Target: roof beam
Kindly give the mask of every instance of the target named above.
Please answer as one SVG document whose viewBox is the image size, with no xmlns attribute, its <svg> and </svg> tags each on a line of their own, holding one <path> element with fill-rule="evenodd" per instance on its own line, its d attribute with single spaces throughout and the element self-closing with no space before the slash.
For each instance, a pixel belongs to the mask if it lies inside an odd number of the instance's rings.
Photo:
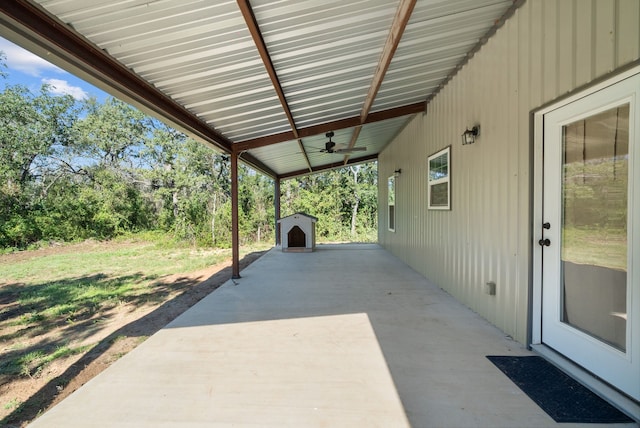
<svg viewBox="0 0 640 428">
<path fill-rule="evenodd" d="M 350 149 L 354 147 L 358 139 L 360 133 L 362 129 L 362 126 L 358 126 L 354 128 L 351 139 L 346 149 Z M 347 163 L 350 157 L 350 153 L 346 153 L 344 157 L 343 162 L 344 165 L 347 165 Z"/>
<path fill-rule="evenodd" d="M 365 157 L 355 158 L 357 159 L 352 159 L 346 164 L 341 161 L 323 165 L 312 168 L 312 171 L 304 170 L 295 171 L 278 176 L 278 179 L 287 179 L 294 178 L 300 176 L 308 175 L 311 173 L 317 173 L 350 165 L 364 163 L 373 161 L 377 160 L 378 154 L 373 154 Z"/>
<path fill-rule="evenodd" d="M 294 138 L 298 138 L 296 126 L 289 106 L 285 96 L 274 66 L 259 28 L 257 21 L 248 0 L 237 0 L 238 5 L 242 13 L 244 19 L 257 48 L 260 56 L 268 74 L 292 129 Z"/>
<path fill-rule="evenodd" d="M 361 124 L 364 124 L 366 120 L 384 78 L 401 39 L 417 0 L 401 0 L 395 15 L 379 61 L 362 109 L 360 117 Z"/>
<path fill-rule="evenodd" d="M 310 172 L 314 172 L 301 138 L 319 134 L 333 130 L 356 126 L 348 148 L 354 147 L 360 133 L 361 126 L 367 122 L 370 111 L 410 17 L 417 0 L 401 0 L 393 20 L 388 36 L 362 108 L 359 118 L 350 118 L 309 128 L 305 132 L 298 130 L 283 90 L 256 19 L 248 0 L 237 0 L 246 23 L 286 115 L 291 127 L 292 131 L 234 144 L 234 150 L 243 151 L 291 140 L 296 138 L 307 163 Z M 349 161 L 349 155 L 345 155 L 342 165 L 347 165 Z M 425 105 L 421 102 L 418 111 L 423 111 Z M 383 120 L 390 118 L 383 114 Z"/>
<path fill-rule="evenodd" d="M 298 137 L 303 138 L 325 133 L 329 131 L 334 131 L 361 125 L 360 120 L 360 116 L 353 117 L 325 123 L 305 128 L 298 129 Z M 368 115 L 365 124 L 369 123 L 373 123 L 407 115 L 423 112 L 425 108 L 424 102 L 417 103 L 372 113 Z M 233 144 L 234 149 L 242 151 L 253 149 L 296 139 L 291 131 L 267 136 L 239 142 Z"/>
<path fill-rule="evenodd" d="M 231 152 L 231 142 L 192 113 L 118 62 L 67 25 L 27 0 L 0 1 L 0 23 L 24 43 L 30 44 L 32 48 L 51 54 L 47 59 L 83 78 L 94 80 L 101 84 L 101 88 L 126 99 L 148 111 L 226 152 Z"/>
<path fill-rule="evenodd" d="M 284 91 L 280 82 L 265 42 L 250 4 L 248 0 L 237 0 L 238 5 L 265 67 L 270 78 L 292 130 L 293 137 L 298 140 L 298 144 L 304 156 L 310 171 L 313 170 L 305 149 L 300 138 L 292 113 L 285 96 Z"/>
<path fill-rule="evenodd" d="M 309 170 L 309 172 L 312 172 L 312 166 L 308 156 L 308 154 L 302 142 L 302 139 L 299 138 L 297 141 L 302 154 L 303 154 Z"/>
<path fill-rule="evenodd" d="M 377 66 L 360 114 L 360 125 L 364 124 L 368 117 L 376 97 L 390 65 L 414 8 L 417 0 L 401 0 L 399 4 Z M 354 147 L 361 131 L 361 125 L 354 129 L 348 149 Z M 351 154 L 345 154 L 342 164 L 347 165 Z"/>
<path fill-rule="evenodd" d="M 241 152 L 238 155 L 239 160 L 265 175 L 275 179 L 277 178 L 278 174 L 261 161 L 256 158 L 252 155 L 248 153 Z"/>
</svg>

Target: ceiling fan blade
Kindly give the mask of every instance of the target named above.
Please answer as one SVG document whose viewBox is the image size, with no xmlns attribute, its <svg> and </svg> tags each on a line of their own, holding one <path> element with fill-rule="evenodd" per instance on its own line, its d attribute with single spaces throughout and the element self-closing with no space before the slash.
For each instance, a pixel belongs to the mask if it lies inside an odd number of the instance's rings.
<svg viewBox="0 0 640 428">
<path fill-rule="evenodd" d="M 353 147 L 349 148 L 344 143 L 337 144 L 336 142 L 332 141 L 332 137 L 335 135 L 333 131 L 328 131 L 325 135 L 329 140 L 325 144 L 325 148 L 320 150 L 320 152 L 332 154 L 346 154 L 359 151 L 366 151 L 366 147 Z"/>
<path fill-rule="evenodd" d="M 365 147 L 351 147 L 353 148 L 338 149 L 333 152 L 338 153 L 348 153 L 361 151 L 365 151 L 368 149 Z"/>
</svg>

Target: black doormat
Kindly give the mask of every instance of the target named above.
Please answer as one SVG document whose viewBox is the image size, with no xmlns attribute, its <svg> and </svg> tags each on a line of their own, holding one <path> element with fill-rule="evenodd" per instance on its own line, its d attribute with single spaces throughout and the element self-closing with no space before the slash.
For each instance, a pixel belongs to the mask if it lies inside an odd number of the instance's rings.
<svg viewBox="0 0 640 428">
<path fill-rule="evenodd" d="M 569 376 L 542 358 L 537 356 L 514 357 L 510 356 L 487 356 L 487 358 L 512 380 L 515 384 L 535 402 L 551 417 L 558 423 L 619 423 L 632 422 L 634 421 Z"/>
</svg>

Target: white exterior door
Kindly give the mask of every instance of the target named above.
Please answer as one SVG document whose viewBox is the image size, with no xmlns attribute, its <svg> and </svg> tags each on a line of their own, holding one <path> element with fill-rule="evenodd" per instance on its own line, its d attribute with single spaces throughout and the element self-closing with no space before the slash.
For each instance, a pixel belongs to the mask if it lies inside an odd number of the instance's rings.
<svg viewBox="0 0 640 428">
<path fill-rule="evenodd" d="M 544 113 L 543 132 L 542 216 L 541 235 L 534 235 L 542 249 L 541 277 L 542 285 L 542 342 L 635 399 L 640 399 L 640 106 L 640 73 Z"/>
</svg>

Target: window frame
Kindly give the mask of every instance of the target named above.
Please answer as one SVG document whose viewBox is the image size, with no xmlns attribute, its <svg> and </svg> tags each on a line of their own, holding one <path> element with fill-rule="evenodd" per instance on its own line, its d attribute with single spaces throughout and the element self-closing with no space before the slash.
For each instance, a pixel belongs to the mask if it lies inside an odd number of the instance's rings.
<svg viewBox="0 0 640 428">
<path fill-rule="evenodd" d="M 427 206 L 428 210 L 438 210 L 442 211 L 451 210 L 451 145 L 450 145 L 428 156 L 427 163 Z M 447 201 L 446 205 L 432 205 L 431 192 L 432 194 L 432 186 L 447 183 Z M 435 179 L 431 179 L 431 162 L 444 155 L 446 155 L 446 168 L 447 172 L 446 177 Z"/>
</svg>

